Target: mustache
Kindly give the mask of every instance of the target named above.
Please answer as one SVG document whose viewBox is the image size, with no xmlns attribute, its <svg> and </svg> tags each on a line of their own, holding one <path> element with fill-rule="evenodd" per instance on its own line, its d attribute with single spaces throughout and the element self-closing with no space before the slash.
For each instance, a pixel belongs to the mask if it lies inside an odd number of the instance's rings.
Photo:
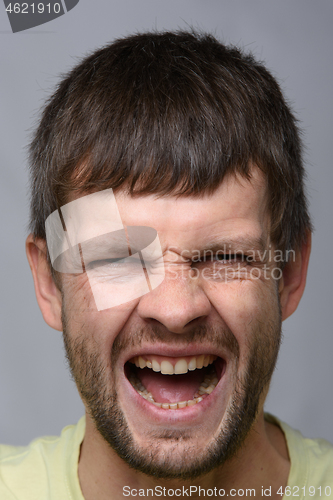
<svg viewBox="0 0 333 500">
<path fill-rule="evenodd" d="M 225 326 L 215 327 L 204 325 L 197 326 L 188 332 L 179 334 L 169 332 L 166 328 L 161 325 L 147 325 L 147 326 L 136 328 L 132 328 L 116 338 L 112 347 L 111 353 L 112 365 L 116 362 L 123 351 L 134 348 L 139 349 L 144 345 L 158 343 L 162 343 L 185 348 L 192 343 L 210 345 L 218 349 L 225 348 L 238 359 L 239 357 L 239 345 L 235 337 L 229 328 Z"/>
</svg>

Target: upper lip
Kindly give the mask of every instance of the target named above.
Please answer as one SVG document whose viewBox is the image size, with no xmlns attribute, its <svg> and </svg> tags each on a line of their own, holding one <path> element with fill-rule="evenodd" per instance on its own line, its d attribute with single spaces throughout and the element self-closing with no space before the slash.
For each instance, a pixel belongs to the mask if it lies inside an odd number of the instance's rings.
<svg viewBox="0 0 333 500">
<path fill-rule="evenodd" d="M 214 348 L 214 346 L 210 345 L 191 345 L 184 347 L 165 345 L 158 345 L 154 343 L 146 346 L 142 346 L 138 349 L 133 348 L 126 353 L 126 359 L 124 356 L 124 364 L 136 356 L 143 356 L 148 355 L 155 356 L 161 356 L 178 358 L 205 355 L 212 355 L 217 356 L 226 360 L 228 359 L 228 351 Z"/>
</svg>

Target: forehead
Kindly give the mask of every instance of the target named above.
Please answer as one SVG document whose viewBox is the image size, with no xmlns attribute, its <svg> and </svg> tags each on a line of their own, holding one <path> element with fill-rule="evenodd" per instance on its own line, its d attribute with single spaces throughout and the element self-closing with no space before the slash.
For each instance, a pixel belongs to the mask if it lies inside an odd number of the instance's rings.
<svg viewBox="0 0 333 500">
<path fill-rule="evenodd" d="M 266 179 L 258 168 L 252 170 L 252 174 L 249 180 L 237 175 L 229 175 L 212 194 L 197 197 L 193 196 L 167 196 L 157 197 L 152 195 L 144 196 L 131 196 L 122 191 L 118 191 L 115 195 L 120 215 L 124 224 L 130 226 L 149 226 L 155 228 L 161 236 L 166 238 L 181 234 L 187 239 L 199 238 L 211 236 L 215 233 L 222 233 L 226 237 L 233 235 L 243 236 L 248 235 L 254 238 L 262 238 L 268 229 L 269 222 L 268 201 Z"/>
</svg>

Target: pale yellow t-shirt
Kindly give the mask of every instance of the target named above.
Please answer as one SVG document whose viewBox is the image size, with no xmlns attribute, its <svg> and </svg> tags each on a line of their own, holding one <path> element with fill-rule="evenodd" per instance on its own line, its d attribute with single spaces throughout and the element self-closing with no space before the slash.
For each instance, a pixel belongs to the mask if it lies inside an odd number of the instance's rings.
<svg viewBox="0 0 333 500">
<path fill-rule="evenodd" d="M 84 416 L 77 425 L 64 428 L 60 437 L 49 437 L 39 438 L 26 447 L 15 447 L 4 445 L 0 445 L 0 500 L 84 500 L 79 484 L 78 473 L 78 461 L 80 449 L 85 430 L 85 421 Z M 333 446 L 325 440 L 313 440 L 304 438 L 299 431 L 294 430 L 274 417 L 267 414 L 266 419 L 280 426 L 286 437 L 291 463 L 291 468 L 288 483 L 290 490 L 282 491 L 281 499 L 288 500 L 317 499 L 315 500 L 333 499 Z"/>
<path fill-rule="evenodd" d="M 85 433 L 85 419 L 83 416 L 77 424 L 65 427 L 59 437 L 52 436 L 39 438 L 33 441 L 26 447 L 15 447 L 4 445 L 0 445 L 0 500 L 84 500 L 81 490 L 78 477 L 78 463 L 80 448 Z"/>
</svg>

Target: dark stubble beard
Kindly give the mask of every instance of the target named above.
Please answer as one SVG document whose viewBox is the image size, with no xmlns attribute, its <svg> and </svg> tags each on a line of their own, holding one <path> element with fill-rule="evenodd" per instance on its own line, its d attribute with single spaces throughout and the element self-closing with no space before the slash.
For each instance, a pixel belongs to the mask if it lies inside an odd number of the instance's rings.
<svg viewBox="0 0 333 500">
<path fill-rule="evenodd" d="M 224 423 L 218 437 L 201 453 L 196 449 L 193 436 L 185 432 L 162 429 L 158 436 L 154 436 L 156 445 L 149 446 L 149 451 L 141 449 L 134 440 L 129 429 L 116 392 L 117 374 L 113 370 L 120 353 L 130 345 L 138 347 L 142 341 L 153 343 L 161 339 L 165 340 L 165 333 L 158 329 L 145 329 L 137 331 L 123 339 L 118 335 L 113 345 L 110 362 L 106 367 L 103 363 L 99 352 L 93 350 L 88 333 L 81 332 L 81 337 L 72 340 L 69 330 L 69 323 L 63 308 L 63 335 L 66 354 L 71 372 L 85 405 L 99 432 L 105 440 L 130 467 L 156 478 L 190 480 L 208 473 L 232 458 L 241 447 L 253 424 L 258 412 L 260 397 L 264 389 L 268 387 L 276 362 L 281 339 L 281 314 L 276 314 L 270 322 L 259 322 L 248 337 L 251 341 L 246 371 L 241 378 L 237 375 L 233 395 L 224 417 Z M 186 337 L 186 341 L 208 341 L 214 347 L 224 346 L 239 360 L 239 346 L 231 330 L 200 327 Z M 172 445 L 161 457 L 160 452 L 161 443 L 166 442 Z"/>
</svg>

